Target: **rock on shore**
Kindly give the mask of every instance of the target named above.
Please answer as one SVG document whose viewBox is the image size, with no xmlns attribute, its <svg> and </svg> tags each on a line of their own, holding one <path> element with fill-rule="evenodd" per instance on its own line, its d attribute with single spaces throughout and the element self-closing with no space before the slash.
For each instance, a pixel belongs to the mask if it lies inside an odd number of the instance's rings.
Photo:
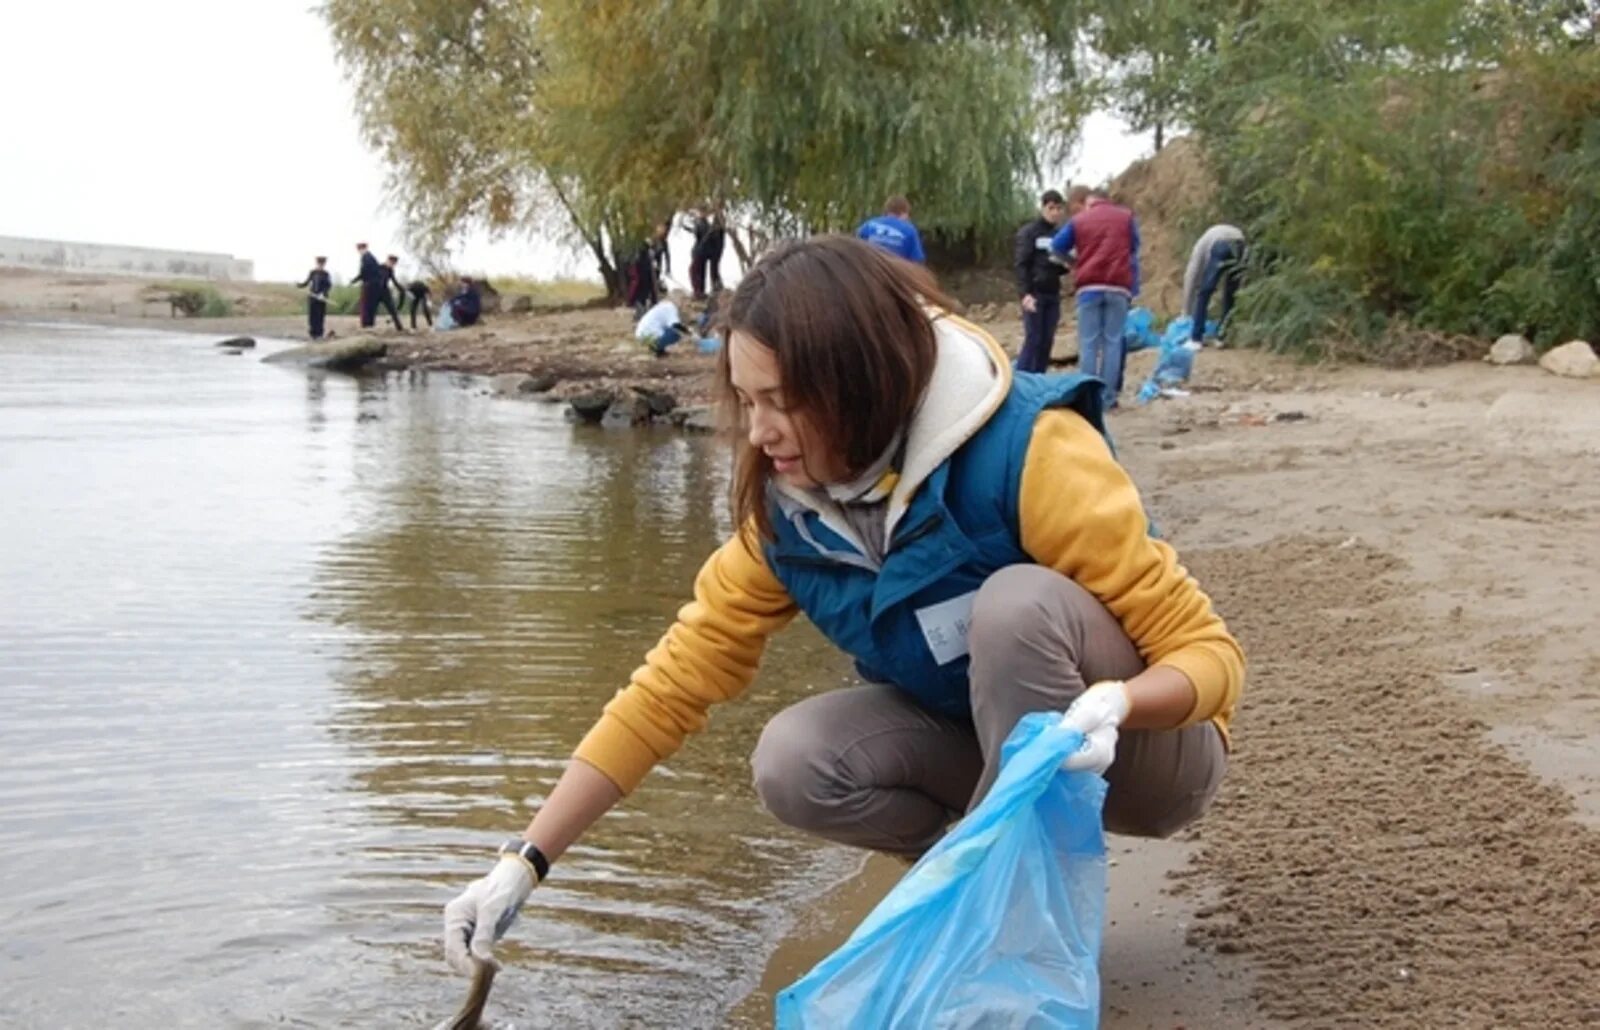
<svg viewBox="0 0 1600 1030">
<path fill-rule="evenodd" d="M 387 345 L 381 340 L 371 337 L 355 337 L 328 343 L 309 344 L 273 353 L 263 358 L 262 362 L 309 368 L 342 371 L 353 371 L 381 357 L 387 352 Z"/>
<path fill-rule="evenodd" d="M 1560 376 L 1572 378 L 1590 378 L 1600 374 L 1600 358 L 1585 340 L 1574 340 L 1548 351 L 1539 361 L 1540 366 L 1547 371 Z"/>
</svg>

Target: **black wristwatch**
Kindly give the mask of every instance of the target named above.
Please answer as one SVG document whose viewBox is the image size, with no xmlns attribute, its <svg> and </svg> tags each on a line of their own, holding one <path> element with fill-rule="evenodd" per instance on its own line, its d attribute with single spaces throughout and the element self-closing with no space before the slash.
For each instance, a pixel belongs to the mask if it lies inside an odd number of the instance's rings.
<svg viewBox="0 0 1600 1030">
<path fill-rule="evenodd" d="M 527 861 L 534 871 L 537 883 L 542 883 L 548 874 L 550 866 L 549 861 L 539 848 L 532 843 L 520 838 L 507 841 L 499 850 L 500 855 L 516 855 Z"/>
</svg>

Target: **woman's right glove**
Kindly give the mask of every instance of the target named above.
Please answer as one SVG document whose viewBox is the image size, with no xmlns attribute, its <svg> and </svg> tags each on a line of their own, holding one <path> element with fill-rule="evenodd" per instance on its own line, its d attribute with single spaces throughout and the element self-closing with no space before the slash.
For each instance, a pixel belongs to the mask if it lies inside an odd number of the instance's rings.
<svg viewBox="0 0 1600 1030">
<path fill-rule="evenodd" d="M 529 860 L 514 852 L 502 852 L 500 859 L 488 875 L 474 881 L 444 908 L 444 945 L 447 964 L 458 973 L 469 976 L 474 974 L 474 959 L 494 964 L 493 946 L 508 930 L 537 883 L 533 866 Z"/>
<path fill-rule="evenodd" d="M 1103 777 L 1114 760 L 1119 726 L 1128 716 L 1131 703 L 1123 683 L 1119 681 L 1104 681 L 1092 685 L 1076 698 L 1062 718 L 1062 725 L 1077 730 L 1084 735 L 1084 742 L 1078 751 L 1064 760 L 1062 768 L 1068 770 L 1087 770 Z"/>
</svg>

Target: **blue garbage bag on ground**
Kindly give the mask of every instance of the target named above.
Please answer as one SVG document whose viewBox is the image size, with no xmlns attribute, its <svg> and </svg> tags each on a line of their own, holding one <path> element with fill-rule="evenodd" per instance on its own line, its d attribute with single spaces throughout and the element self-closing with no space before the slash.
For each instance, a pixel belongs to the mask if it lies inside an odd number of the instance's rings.
<svg viewBox="0 0 1600 1030">
<path fill-rule="evenodd" d="M 1187 315 L 1172 320 L 1162 335 L 1160 344 L 1161 350 L 1157 364 L 1138 392 L 1136 400 L 1141 404 L 1147 403 L 1161 395 L 1162 390 L 1173 388 L 1187 381 L 1191 375 L 1195 354 L 1201 348 L 1190 340 L 1192 321 Z"/>
<path fill-rule="evenodd" d="M 1061 726 L 1059 713 L 1034 713 L 1023 718 L 1003 746 L 1003 771 L 987 797 L 917 863 L 840 948 L 777 997 L 778 1030 L 834 1028 L 1094 1028 L 1100 1009 L 1098 965 L 1104 918 L 1106 867 L 1101 815 L 1106 781 L 1088 772 L 1061 772 L 1061 761 L 1081 746 L 1082 734 Z"/>
<path fill-rule="evenodd" d="M 1192 319 L 1188 316 L 1181 316 L 1171 321 L 1163 332 L 1160 339 L 1160 346 L 1164 352 L 1172 349 L 1188 341 L 1190 337 L 1193 325 Z"/>
<path fill-rule="evenodd" d="M 1161 337 L 1155 331 L 1154 325 L 1155 321 L 1154 315 L 1149 309 L 1142 307 L 1134 307 L 1128 311 L 1124 325 L 1124 353 L 1131 353 L 1160 345 Z"/>
</svg>

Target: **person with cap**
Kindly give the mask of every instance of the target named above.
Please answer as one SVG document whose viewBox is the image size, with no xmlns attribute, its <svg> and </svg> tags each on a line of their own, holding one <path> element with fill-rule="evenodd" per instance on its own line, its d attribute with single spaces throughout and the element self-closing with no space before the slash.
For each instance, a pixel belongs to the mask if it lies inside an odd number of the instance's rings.
<svg viewBox="0 0 1600 1030">
<path fill-rule="evenodd" d="M 362 329 L 370 328 L 374 325 L 377 301 L 376 296 L 380 284 L 384 278 L 382 267 L 365 242 L 358 242 L 356 246 L 360 262 L 357 275 L 352 281 L 352 285 L 360 284 L 359 314 L 358 323 Z"/>
<path fill-rule="evenodd" d="M 297 284 L 297 288 L 307 289 L 308 295 L 308 307 L 309 335 L 312 340 L 323 339 L 328 299 L 332 284 L 331 276 L 326 269 L 326 256 L 317 256 L 315 260 L 315 266 L 303 281 Z"/>
</svg>

